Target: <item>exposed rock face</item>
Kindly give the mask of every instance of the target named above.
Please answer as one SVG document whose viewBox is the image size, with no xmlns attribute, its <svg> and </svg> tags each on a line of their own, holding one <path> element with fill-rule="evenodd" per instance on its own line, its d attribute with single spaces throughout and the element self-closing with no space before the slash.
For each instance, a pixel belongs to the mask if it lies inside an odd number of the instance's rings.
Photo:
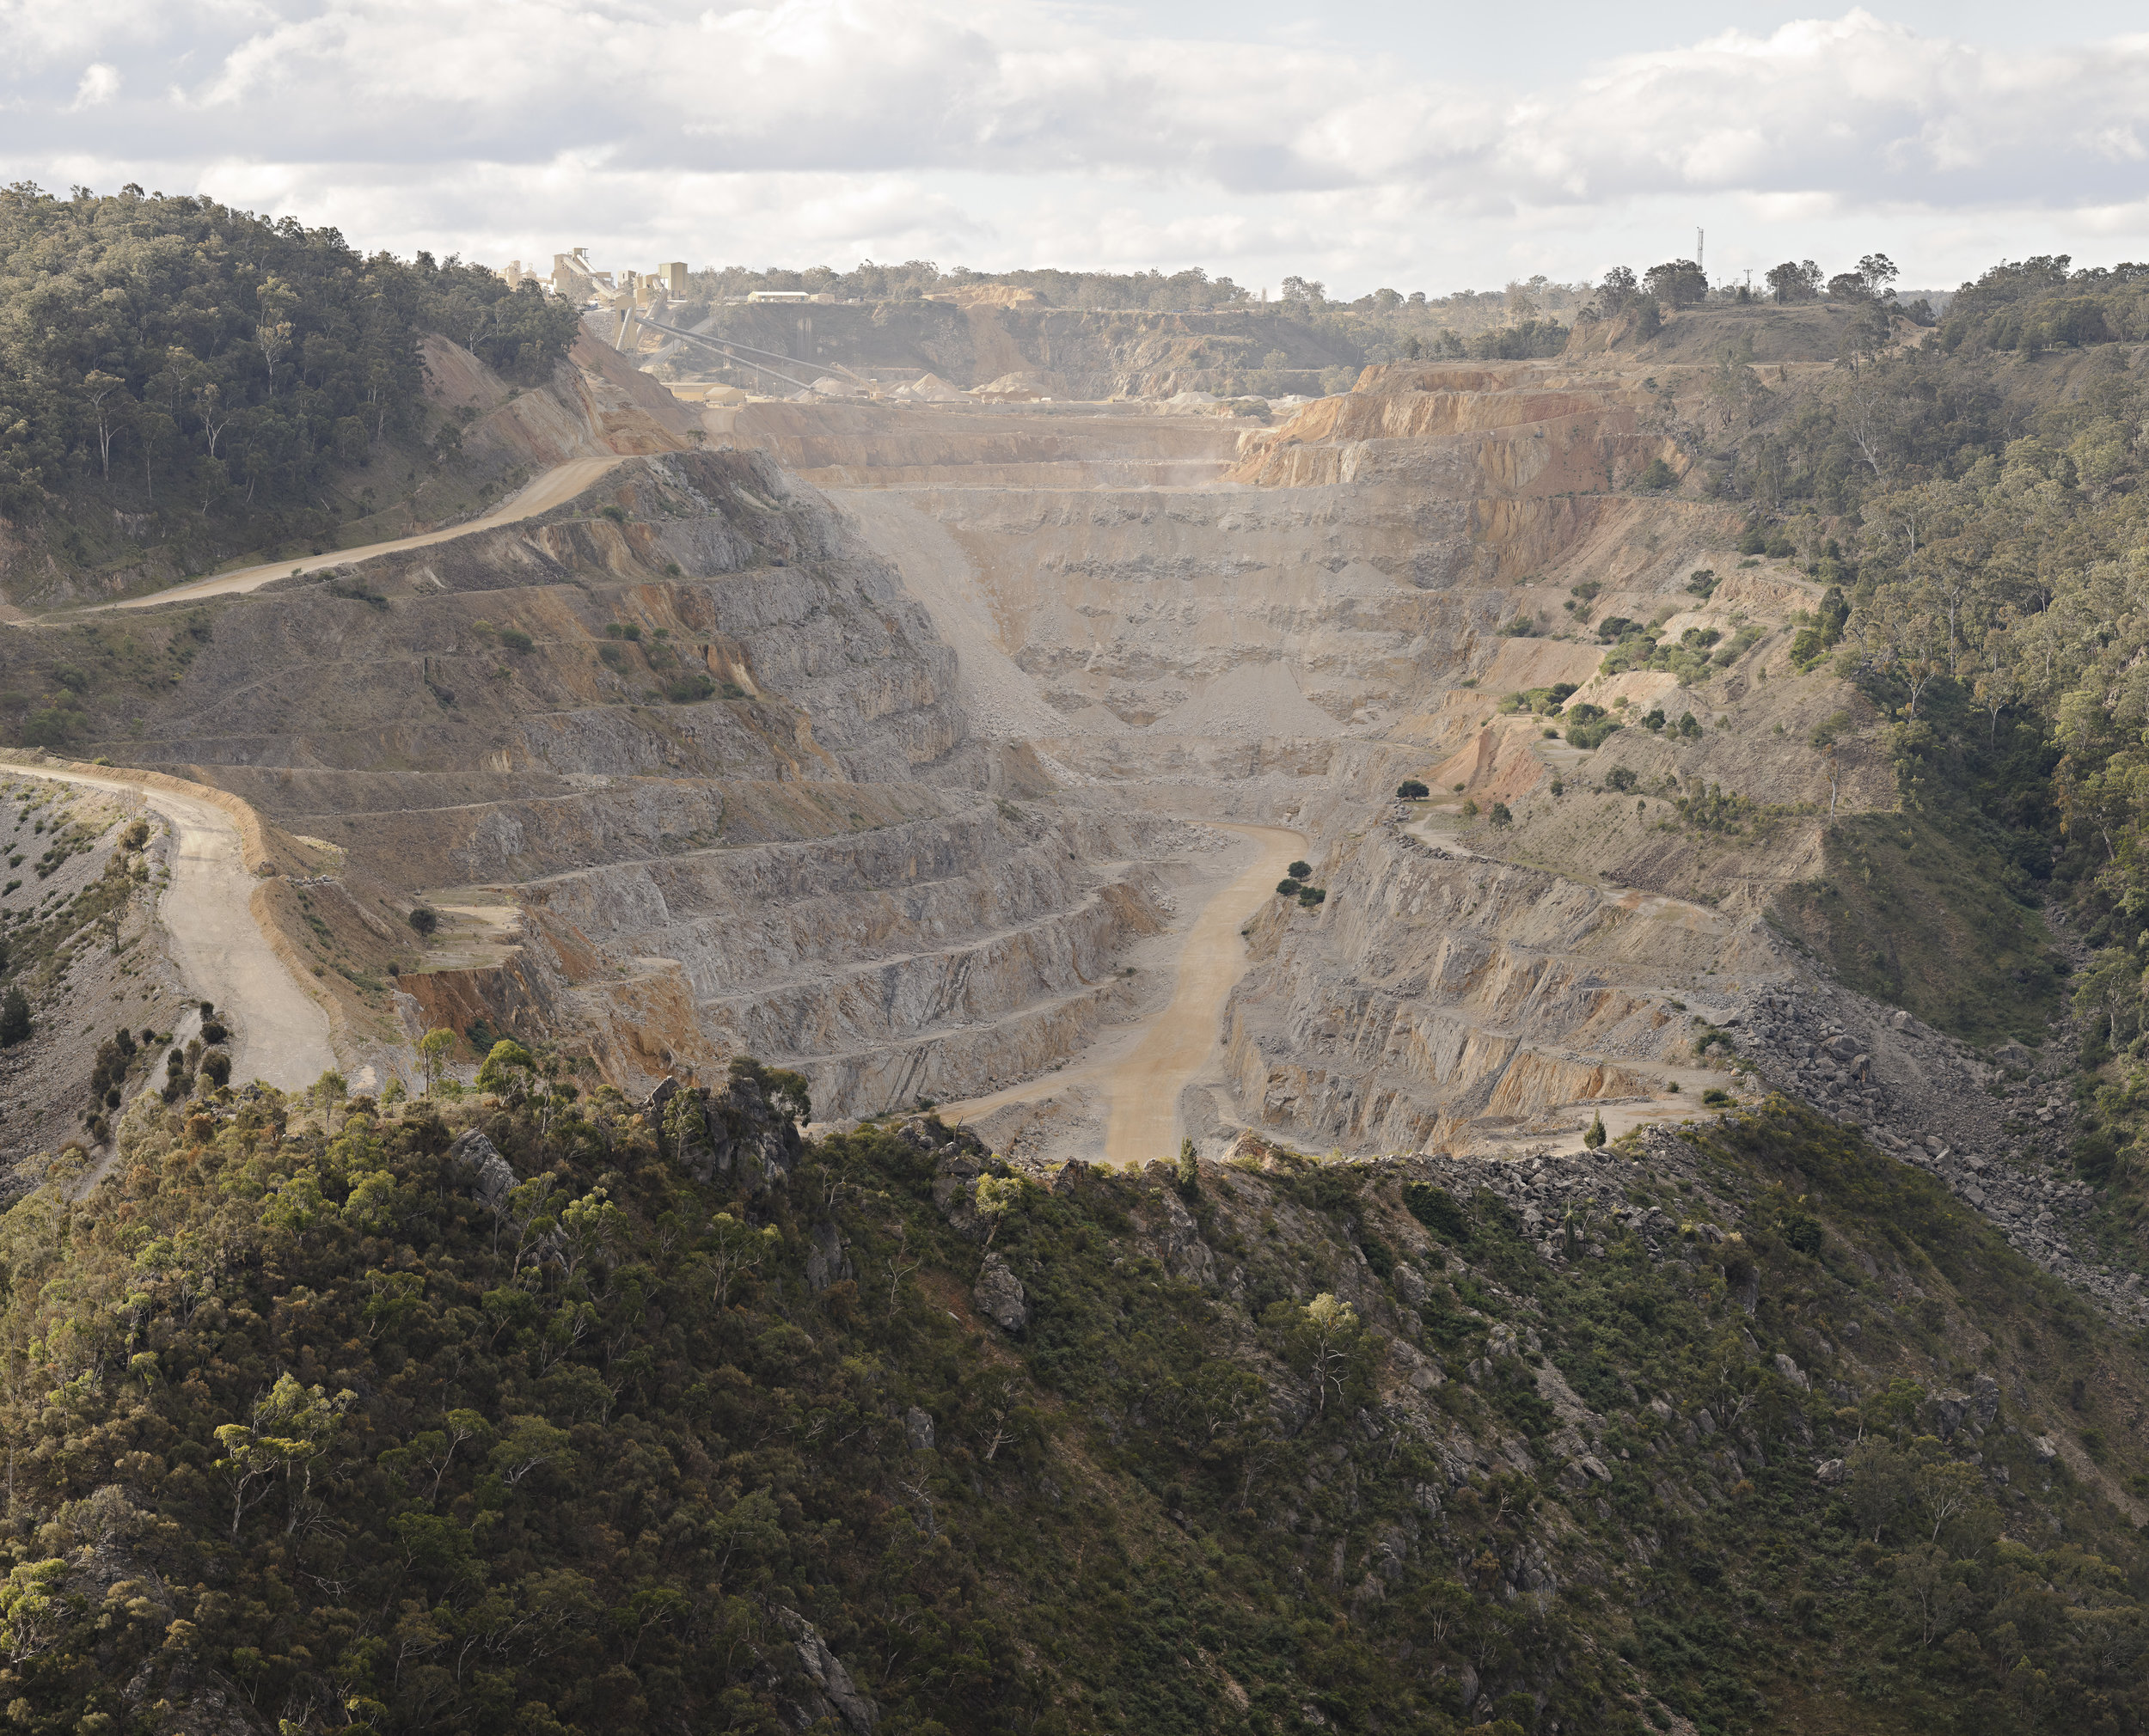
<svg viewBox="0 0 2149 1736">
<path fill-rule="evenodd" d="M 988 1252 L 973 1292 L 973 1301 L 981 1313 L 1009 1333 L 1020 1332 L 1028 1324 L 1029 1314 L 1025 1288 L 997 1253 Z"/>
<path fill-rule="evenodd" d="M 818 1293 L 838 1281 L 855 1280 L 857 1274 L 836 1224 L 823 1221 L 811 1226 L 808 1232 L 811 1246 L 805 1264 L 805 1274 L 810 1287 Z"/>
<path fill-rule="evenodd" d="M 1625 894 L 1603 892 L 1539 870 L 1452 856 L 1389 824 L 1342 846 L 1326 871 L 1334 914 L 1316 924 L 1267 918 L 1255 938 L 1267 957 L 1240 986 L 1229 1012 L 1228 1061 L 1240 1100 L 1268 1126 L 1301 1143 L 1392 1149 L 1443 1148 L 1509 1132 L 1524 1139 L 1572 1119 L 1568 1104 L 1651 1096 L 1666 1071 L 1691 1061 L 1691 1020 L 1665 983 L 1667 967 L 1696 970 L 1730 955 L 1760 969 L 1773 964 L 1772 944 L 1757 923 L 1743 924 Z"/>
<path fill-rule="evenodd" d="M 814 1625 L 795 1611 L 779 1607 L 776 1617 L 792 1641 L 800 1666 L 822 1704 L 803 1703 L 799 1709 L 806 1715 L 799 1721 L 802 1729 L 824 1718 L 833 1710 L 856 1736 L 869 1736 L 879 1721 L 878 1705 L 858 1688 L 848 1671 L 830 1650 Z"/>
<path fill-rule="evenodd" d="M 914 1405 L 907 1409 L 903 1417 L 906 1441 L 913 1452 L 932 1451 L 934 1447 L 934 1427 L 932 1416 Z"/>
<path fill-rule="evenodd" d="M 503 1205 L 517 1179 L 511 1167 L 484 1134 L 473 1128 L 458 1136 L 449 1148 L 449 1158 L 463 1171 L 474 1195 L 485 1204 L 497 1210 Z"/>
<path fill-rule="evenodd" d="M 670 1077 L 661 1082 L 644 1108 L 654 1123 L 681 1140 L 678 1158 L 690 1173 L 703 1180 L 739 1171 L 767 1185 L 787 1175 L 797 1160 L 802 1141 L 793 1117 L 771 1104 L 761 1084 L 751 1076 L 734 1076 L 720 1089 L 682 1088 Z"/>
<path fill-rule="evenodd" d="M 1197 1222 L 1172 1185 L 1165 1185 L 1156 1195 L 1157 1228 L 1145 1243 L 1166 1270 L 1175 1278 L 1207 1286 L 1215 1282 L 1215 1261 L 1212 1251 L 1201 1238 Z M 1151 1165 L 1150 1176 L 1162 1179 L 1170 1173 L 1163 1164 Z"/>
</svg>

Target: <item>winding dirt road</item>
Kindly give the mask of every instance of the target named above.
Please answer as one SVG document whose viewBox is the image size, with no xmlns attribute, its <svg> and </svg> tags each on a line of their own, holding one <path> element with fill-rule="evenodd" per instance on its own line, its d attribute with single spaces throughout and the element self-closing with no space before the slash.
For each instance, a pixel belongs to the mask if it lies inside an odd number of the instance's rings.
<svg viewBox="0 0 2149 1736">
<path fill-rule="evenodd" d="M 275 562 L 211 576 L 145 596 L 96 607 L 85 612 L 142 608 L 217 596 L 250 592 L 279 578 L 353 565 L 377 556 L 432 546 L 537 516 L 573 498 L 599 480 L 623 460 L 619 455 L 572 460 L 545 471 L 500 505 L 479 518 L 428 533 L 288 561 Z"/>
<path fill-rule="evenodd" d="M 273 951 L 252 913 L 251 901 L 259 883 L 245 868 L 237 826 L 223 810 L 198 798 L 132 781 L 117 771 L 110 776 L 10 763 L 9 775 L 30 776 L 95 788 L 139 794 L 171 827 L 174 842 L 170 880 L 159 902 L 159 916 L 168 935 L 172 957 L 192 995 L 212 1001 L 230 1024 L 234 1082 L 261 1079 L 283 1090 L 303 1088 L 337 1066 L 326 1012 Z"/>
<path fill-rule="evenodd" d="M 1265 902 L 1306 840 L 1294 829 L 1228 822 L 1208 822 L 1252 840 L 1260 847 L 1252 862 L 1211 895 L 1190 927 L 1174 967 L 1172 999 L 1133 1030 L 1108 1038 L 1095 1059 L 973 1100 L 945 1105 L 942 1113 L 969 1122 L 1007 1105 L 1038 1102 L 1077 1087 L 1098 1090 L 1106 1108 L 1104 1158 L 1120 1164 L 1177 1158 L 1179 1140 L 1179 1101 L 1182 1091 L 1208 1067 L 1218 1046 L 1224 1005 L 1251 963 L 1240 932 Z"/>
</svg>

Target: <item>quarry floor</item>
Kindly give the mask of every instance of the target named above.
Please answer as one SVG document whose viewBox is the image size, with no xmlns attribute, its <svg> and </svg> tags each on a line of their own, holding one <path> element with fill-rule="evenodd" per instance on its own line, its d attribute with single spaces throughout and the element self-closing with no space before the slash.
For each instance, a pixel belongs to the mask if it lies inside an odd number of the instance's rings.
<svg viewBox="0 0 2149 1736">
<path fill-rule="evenodd" d="M 1270 900 L 1290 861 L 1307 846 L 1303 834 L 1283 828 L 1215 822 L 1251 846 L 1212 865 L 1192 920 L 1150 950 L 1158 957 L 1151 969 L 1169 981 L 1170 998 L 1121 1030 L 1111 1031 L 1045 1077 L 944 1107 L 944 1116 L 970 1126 L 991 1144 L 1021 1147 L 1038 1158 L 1094 1157 L 1099 1142 L 1105 1162 L 1136 1165 L 1177 1152 L 1182 1137 L 1180 1106 L 1184 1091 L 1213 1069 L 1225 1004 L 1250 965 L 1244 931 L 1250 920 Z"/>
</svg>

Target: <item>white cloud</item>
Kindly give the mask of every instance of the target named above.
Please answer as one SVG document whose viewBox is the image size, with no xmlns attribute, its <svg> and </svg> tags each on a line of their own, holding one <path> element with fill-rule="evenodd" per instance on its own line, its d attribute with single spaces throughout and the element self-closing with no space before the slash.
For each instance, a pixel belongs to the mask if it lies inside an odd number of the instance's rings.
<svg viewBox="0 0 2149 1736">
<path fill-rule="evenodd" d="M 70 106 L 70 112 L 77 112 L 109 102 L 118 94 L 122 80 L 115 68 L 105 63 L 94 63 L 86 69 L 79 83 L 74 101 Z"/>
<path fill-rule="evenodd" d="M 64 9 L 0 0 L 0 62 L 11 67 L 0 139 L 20 171 L 62 183 L 54 170 L 210 192 L 339 224 L 358 242 L 503 257 L 584 241 L 620 253 L 766 261 L 926 253 L 946 263 L 1207 264 L 1257 283 L 1299 269 L 1343 289 L 1379 280 L 1436 289 L 1524 268 L 1572 276 L 1670 254 L 1697 221 L 1711 229 L 1711 263 L 1888 247 L 1914 279 L 1950 281 L 1999 253 L 2040 250 L 2008 235 L 2069 232 L 2149 254 L 2138 217 L 2149 111 L 2149 36 L 2032 52 L 1919 34 L 1864 11 L 1627 53 L 1557 87 L 1466 89 L 1313 41 L 1170 40 L 1114 33 L 1112 14 L 1018 0 L 80 0 Z M 1518 46 L 1557 16 L 1517 16 Z"/>
</svg>

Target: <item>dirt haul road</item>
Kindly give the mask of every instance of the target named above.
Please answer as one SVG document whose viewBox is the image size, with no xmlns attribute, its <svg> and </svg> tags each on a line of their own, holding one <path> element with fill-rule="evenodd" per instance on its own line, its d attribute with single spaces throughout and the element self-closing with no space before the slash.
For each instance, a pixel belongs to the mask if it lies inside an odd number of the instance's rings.
<svg viewBox="0 0 2149 1736">
<path fill-rule="evenodd" d="M 259 883 L 245 868 L 237 827 L 222 810 L 197 798 L 130 781 L 122 773 L 107 776 L 34 767 L 9 767 L 9 773 L 139 796 L 172 827 L 171 878 L 159 902 L 159 915 L 168 936 L 171 956 L 192 995 L 212 1002 L 230 1025 L 234 1084 L 259 1079 L 286 1091 L 308 1086 L 337 1065 L 326 1012 L 274 952 L 251 912 L 251 898 Z"/>
<path fill-rule="evenodd" d="M 507 501 L 481 517 L 437 531 L 293 560 L 267 564 L 208 577 L 144 596 L 99 606 L 89 612 L 147 608 L 216 596 L 249 592 L 280 578 L 351 565 L 377 556 L 432 546 L 537 516 L 570 500 L 596 483 L 622 460 L 617 455 L 569 461 L 542 474 Z"/>
<path fill-rule="evenodd" d="M 1250 965 L 1241 931 L 1273 894 L 1289 864 L 1306 845 L 1302 834 L 1285 828 L 1208 821 L 1253 840 L 1258 851 L 1253 860 L 1210 896 L 1189 929 L 1174 967 L 1172 999 L 1133 1031 L 1109 1037 L 1099 1058 L 979 1098 L 946 1105 L 942 1113 L 970 1122 L 1007 1105 L 1037 1102 L 1071 1090 L 1095 1089 L 1101 1094 L 1107 1113 L 1104 1158 L 1119 1164 L 1176 1158 L 1179 1148 L 1179 1101 L 1182 1092 L 1209 1064 L 1220 1039 L 1221 1017 L 1228 998 Z"/>
<path fill-rule="evenodd" d="M 1221 1015 L 1231 991 L 1246 972 L 1249 960 L 1240 932 L 1269 898 L 1305 840 L 1298 832 L 1276 828 L 1234 825 L 1227 828 L 1256 841 L 1260 853 L 1240 875 L 1209 899 L 1189 932 L 1177 966 L 1172 999 L 1142 1034 L 1142 1042 L 1105 1075 L 1105 1094 L 1110 1109 L 1105 1151 L 1106 1161 L 1122 1164 L 1177 1158 L 1179 1148 L 1179 1103 L 1181 1091 L 1207 1065 L 1219 1042 Z"/>
</svg>

